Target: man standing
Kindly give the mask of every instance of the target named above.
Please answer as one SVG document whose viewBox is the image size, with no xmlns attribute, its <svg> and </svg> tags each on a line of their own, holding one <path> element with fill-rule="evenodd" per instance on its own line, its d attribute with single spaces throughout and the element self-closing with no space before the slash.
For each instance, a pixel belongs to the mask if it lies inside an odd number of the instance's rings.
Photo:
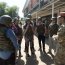
<svg viewBox="0 0 65 65">
<path fill-rule="evenodd" d="M 42 47 L 40 46 L 43 46 L 43 51 L 44 53 L 45 51 L 45 34 L 44 36 L 45 32 L 45 24 L 40 20 L 42 19 L 38 19 L 37 31 L 39 44 L 39 51 L 40 49 L 41 51 Z M 41 45 L 41 41 L 42 41 L 42 45 Z"/>
<path fill-rule="evenodd" d="M 14 33 L 12 29 L 11 30 L 12 21 L 11 17 L 8 15 L 4 15 L 0 17 L 0 65 L 15 65 L 15 50 L 16 52 L 19 48 L 18 42 Z"/>
<path fill-rule="evenodd" d="M 57 18 L 53 17 L 52 20 L 52 21 L 49 26 L 49 52 L 47 53 L 51 53 L 51 50 L 53 46 L 53 40 L 52 36 L 55 35 L 57 35 L 57 32 L 59 27 L 57 23 Z"/>
<path fill-rule="evenodd" d="M 31 19 L 27 19 L 26 21 L 26 25 L 24 27 L 24 31 L 25 43 L 25 51 L 27 56 L 29 57 L 29 46 L 30 44 L 31 54 L 34 54 L 34 35 L 33 26 L 30 20 Z"/>
<path fill-rule="evenodd" d="M 58 36 L 58 46 L 54 60 L 55 60 L 55 65 L 65 65 L 65 12 L 60 12 L 60 16 L 58 16 L 59 22 L 61 24 L 57 34 Z"/>
<path fill-rule="evenodd" d="M 21 41 L 22 43 L 23 34 L 22 25 L 21 27 L 17 24 L 19 24 L 19 20 L 16 16 L 13 21 L 13 25 L 12 28 L 14 32 L 17 37 L 20 49 L 19 47 L 19 57 L 22 57 L 21 50 Z"/>
</svg>

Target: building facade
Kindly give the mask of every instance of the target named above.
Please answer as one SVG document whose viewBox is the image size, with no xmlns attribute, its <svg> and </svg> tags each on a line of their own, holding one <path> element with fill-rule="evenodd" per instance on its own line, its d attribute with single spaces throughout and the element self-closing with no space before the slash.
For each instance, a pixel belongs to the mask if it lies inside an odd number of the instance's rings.
<svg viewBox="0 0 65 65">
<path fill-rule="evenodd" d="M 65 11 L 65 0 L 26 0 L 26 2 L 23 9 L 24 17 L 27 17 L 28 14 L 31 14 L 33 19 L 38 18 L 36 17 L 41 17 L 50 16 L 48 15 L 54 16 L 54 14 L 58 14 L 60 10 L 61 11 Z M 54 5 L 54 6 L 53 7 L 53 5 Z"/>
</svg>

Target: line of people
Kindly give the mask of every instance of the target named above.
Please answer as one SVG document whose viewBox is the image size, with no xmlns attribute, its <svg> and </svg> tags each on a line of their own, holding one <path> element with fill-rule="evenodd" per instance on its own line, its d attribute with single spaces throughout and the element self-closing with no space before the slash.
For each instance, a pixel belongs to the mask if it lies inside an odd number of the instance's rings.
<svg viewBox="0 0 65 65">
<path fill-rule="evenodd" d="M 20 57 L 24 56 L 21 54 L 21 46 L 23 35 L 24 35 L 25 43 L 25 50 L 24 50 L 26 54 L 27 57 L 31 56 L 29 54 L 29 46 L 30 44 L 31 55 L 35 55 L 34 42 L 34 31 L 35 31 L 32 23 L 30 18 L 26 20 L 25 24 L 26 23 L 24 26 L 22 31 L 22 27 L 21 27 L 18 25 L 19 21 L 19 20 L 16 16 L 12 21 L 12 18 L 8 15 L 4 15 L 0 17 L 0 24 L 1 28 L 0 26 L 0 32 L 3 32 L 3 34 L 0 33 L 1 34 L 0 37 L 1 37 L 0 40 L 1 44 L 0 45 L 0 52 L 1 50 L 0 57 L 1 58 L 0 62 L 1 60 L 0 64 L 3 63 L 1 64 L 6 65 L 4 64 L 9 65 L 10 64 L 15 65 L 16 58 L 17 54 L 17 51 L 19 51 L 19 57 Z M 38 20 L 36 27 L 37 35 L 39 44 L 39 48 L 40 52 L 42 49 L 45 54 L 45 34 L 46 36 L 45 32 L 46 34 L 45 30 L 46 32 L 46 27 L 44 22 L 42 22 L 41 18 L 39 19 Z M 6 45 L 5 43 L 6 41 Z M 42 45 L 41 43 L 42 41 Z M 24 34 L 23 33 L 24 31 Z"/>
</svg>

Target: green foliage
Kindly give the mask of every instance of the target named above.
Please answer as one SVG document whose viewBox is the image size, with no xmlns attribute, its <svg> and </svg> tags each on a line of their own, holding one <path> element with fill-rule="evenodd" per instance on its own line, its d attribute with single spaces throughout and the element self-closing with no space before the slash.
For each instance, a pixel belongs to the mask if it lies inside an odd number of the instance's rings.
<svg viewBox="0 0 65 65">
<path fill-rule="evenodd" d="M 13 6 L 11 7 L 7 6 L 7 4 L 3 2 L 0 2 L 0 16 L 5 15 L 3 14 L 8 14 L 9 15 L 13 18 L 16 16 L 18 16 L 18 7 L 17 6 Z"/>
<path fill-rule="evenodd" d="M 0 2 L 0 7 L 1 9 L 5 9 L 7 5 L 6 4 L 5 2 Z"/>
<path fill-rule="evenodd" d="M 5 13 L 6 3 L 2 2 L 0 2 L 0 16 L 4 15 Z"/>
<path fill-rule="evenodd" d="M 13 18 L 17 16 L 18 16 L 18 7 L 16 6 L 11 6 L 13 7 L 8 7 L 6 10 L 6 14 L 8 14 Z"/>
</svg>

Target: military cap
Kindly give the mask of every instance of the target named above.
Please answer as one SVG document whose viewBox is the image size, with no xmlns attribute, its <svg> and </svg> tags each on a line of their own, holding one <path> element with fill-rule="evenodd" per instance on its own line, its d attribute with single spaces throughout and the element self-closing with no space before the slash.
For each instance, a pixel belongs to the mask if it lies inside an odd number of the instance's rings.
<svg viewBox="0 0 65 65">
<path fill-rule="evenodd" d="M 16 16 L 13 20 L 13 22 L 19 21 L 18 20 L 18 18 Z"/>
</svg>

